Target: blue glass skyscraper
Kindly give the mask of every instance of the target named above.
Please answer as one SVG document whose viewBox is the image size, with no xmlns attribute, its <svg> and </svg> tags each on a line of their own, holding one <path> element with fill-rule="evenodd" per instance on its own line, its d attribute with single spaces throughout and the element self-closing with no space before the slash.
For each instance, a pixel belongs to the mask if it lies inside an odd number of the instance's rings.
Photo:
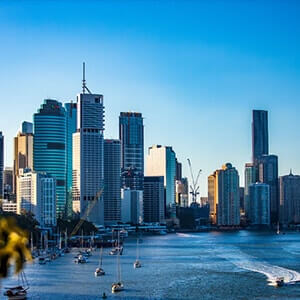
<svg viewBox="0 0 300 300">
<path fill-rule="evenodd" d="M 66 204 L 66 124 L 66 115 L 65 110 L 60 102 L 56 101 L 57 100 L 46 99 L 36 114 L 34 114 L 34 131 L 33 154 L 33 166 L 35 171 L 45 172 L 56 179 L 56 206 L 57 216 L 61 216 L 65 214 Z"/>
<path fill-rule="evenodd" d="M 76 131 L 77 125 L 77 103 L 70 102 L 65 104 L 66 114 L 66 152 L 67 168 L 66 173 L 67 171 L 66 180 L 67 199 L 67 203 L 66 212 L 67 216 L 72 216 L 72 158 L 73 160 L 72 151 L 72 145 L 73 147 L 72 139 L 73 133 L 77 132 Z"/>
<path fill-rule="evenodd" d="M 122 179 L 122 185 L 134 190 L 143 190 L 144 168 L 144 130 L 142 114 L 134 112 L 121 112 L 119 118 L 119 138 L 121 142 L 121 157 Z"/>
</svg>

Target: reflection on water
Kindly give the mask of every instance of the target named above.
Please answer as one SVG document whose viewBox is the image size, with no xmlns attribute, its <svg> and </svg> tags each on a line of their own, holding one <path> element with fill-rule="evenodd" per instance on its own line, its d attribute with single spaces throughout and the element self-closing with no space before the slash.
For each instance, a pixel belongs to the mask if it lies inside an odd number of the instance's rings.
<svg viewBox="0 0 300 300">
<path fill-rule="evenodd" d="M 118 298 L 123 299 L 266 299 L 272 298 L 281 299 L 300 299 L 300 285 L 277 288 L 269 286 L 267 280 L 272 281 L 277 277 L 285 277 L 285 281 L 300 280 L 300 265 L 299 258 L 300 235 L 296 233 L 290 233 L 283 236 L 279 236 L 269 233 L 243 232 L 222 233 L 218 232 L 191 234 L 174 234 L 163 236 L 144 237 L 140 247 L 140 254 L 143 267 L 139 269 L 132 268 L 136 253 L 136 240 L 127 240 L 124 249 L 124 254 L 121 258 L 122 279 L 126 290 L 119 294 L 112 295 L 110 291 L 111 283 L 116 280 L 116 257 L 108 255 L 109 249 L 104 249 L 103 265 L 106 275 L 101 277 L 95 277 L 94 273 L 99 261 L 99 252 L 93 254 L 88 263 L 84 265 L 74 264 L 73 259 L 74 253 L 68 254 L 46 265 L 33 264 L 26 267 L 26 273 L 31 286 L 29 292 L 29 299 L 99 299 L 103 292 L 109 295 L 108 299 Z M 2 286 L 14 284 L 15 277 L 2 281 Z"/>
</svg>

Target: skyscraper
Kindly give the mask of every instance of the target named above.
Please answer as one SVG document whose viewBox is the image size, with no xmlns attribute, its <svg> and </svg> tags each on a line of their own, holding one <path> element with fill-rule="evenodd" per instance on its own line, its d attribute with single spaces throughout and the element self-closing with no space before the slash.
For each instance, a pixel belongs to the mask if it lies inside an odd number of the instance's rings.
<svg viewBox="0 0 300 300">
<path fill-rule="evenodd" d="M 39 222 L 42 227 L 56 226 L 56 180 L 52 177 L 42 172 L 37 172 L 31 171 L 28 169 L 24 171 L 21 170 L 17 178 L 17 213 L 21 214 L 22 210 L 33 213 L 35 218 Z"/>
<path fill-rule="evenodd" d="M 1 131 L 0 132 L 0 199 L 3 199 L 4 194 L 3 185 L 3 178 L 4 160 L 4 137 Z"/>
<path fill-rule="evenodd" d="M 217 218 L 217 212 L 216 193 L 216 172 L 215 172 L 209 176 L 208 177 L 208 201 L 210 209 L 210 219 L 213 224 L 216 224 Z"/>
<path fill-rule="evenodd" d="M 230 163 L 226 163 L 221 169 L 216 171 L 216 192 L 217 214 L 217 224 L 220 226 L 236 226 L 240 225 L 240 208 L 239 185 L 239 176 L 237 170 Z"/>
<path fill-rule="evenodd" d="M 77 95 L 77 131 L 73 135 L 73 187 L 72 191 L 73 197 L 73 211 L 78 213 L 82 216 L 98 192 L 103 188 L 104 178 L 104 141 L 103 137 L 104 125 L 104 116 L 103 95 L 97 94 L 86 94 L 84 86 L 83 93 Z M 96 203 L 88 216 L 88 220 L 96 224 L 104 224 L 104 211 L 103 196 L 96 200 Z"/>
<path fill-rule="evenodd" d="M 249 218 L 250 216 L 249 196 L 249 185 L 257 182 L 258 180 L 257 172 L 257 168 L 255 164 L 251 163 L 246 163 L 245 166 L 245 170 L 244 177 L 245 175 L 244 199 L 244 208 L 246 217 Z"/>
<path fill-rule="evenodd" d="M 259 182 L 268 184 L 270 187 L 270 208 L 271 222 L 275 224 L 278 220 L 279 214 L 279 199 L 278 176 L 278 157 L 275 155 L 263 155 L 258 159 L 258 164 Z"/>
<path fill-rule="evenodd" d="M 9 167 L 5 167 L 5 169 L 3 173 L 3 185 L 4 195 L 4 199 L 11 200 L 12 200 L 13 182 L 13 168 Z"/>
<path fill-rule="evenodd" d="M 67 174 L 66 175 L 66 183 L 67 197 L 66 214 L 68 217 L 72 216 L 72 163 L 73 155 L 72 157 L 73 145 L 73 133 L 75 133 L 77 128 L 77 103 L 69 102 L 71 103 L 65 103 L 66 117 L 66 161 L 67 165 L 66 170 Z"/>
<path fill-rule="evenodd" d="M 251 222 L 252 225 L 270 225 L 270 198 L 269 185 L 264 183 L 254 183 L 249 185 L 248 190 L 249 188 L 249 218 Z"/>
<path fill-rule="evenodd" d="M 119 138 L 121 142 L 121 159 L 122 177 L 126 175 L 127 170 L 134 170 L 131 172 L 131 176 L 135 176 L 133 180 L 129 181 L 122 180 L 122 183 L 130 183 L 130 186 L 125 186 L 135 190 L 143 190 L 144 163 L 144 130 L 142 114 L 135 112 L 121 112 L 119 118 Z"/>
<path fill-rule="evenodd" d="M 254 164 L 262 155 L 268 155 L 269 153 L 268 130 L 268 112 L 263 110 L 253 110 L 252 119 L 252 155 Z"/>
<path fill-rule="evenodd" d="M 164 176 L 165 198 L 166 211 L 168 214 L 172 214 L 173 208 L 175 205 L 175 188 L 176 166 L 176 157 L 175 153 L 172 148 L 173 147 L 157 145 L 153 145 L 152 147 L 149 147 L 148 151 L 146 167 L 146 176 Z M 171 218 L 171 215 L 167 216 Z"/>
<path fill-rule="evenodd" d="M 127 223 L 139 224 L 143 222 L 143 216 L 144 212 L 143 205 L 143 191 L 137 190 L 132 190 L 128 188 L 126 188 L 121 190 L 121 207 L 122 222 Z"/>
<path fill-rule="evenodd" d="M 283 224 L 296 223 L 300 222 L 300 175 L 293 175 L 291 171 L 290 174 L 285 176 L 279 176 L 280 192 L 280 220 Z"/>
<path fill-rule="evenodd" d="M 144 191 L 143 195 L 144 201 L 144 222 L 163 222 L 165 218 L 164 192 L 164 176 L 144 176 Z"/>
<path fill-rule="evenodd" d="M 121 149 L 119 140 L 105 139 L 104 142 L 104 197 L 104 219 L 105 223 L 116 223 L 121 220 L 121 191 L 120 187 L 121 165 Z"/>
<path fill-rule="evenodd" d="M 19 170 L 22 169 L 27 169 L 25 168 L 33 169 L 33 124 L 29 122 L 23 122 L 21 128 L 22 126 L 22 132 L 18 132 L 17 136 L 14 139 L 14 178 L 13 191 L 16 195 L 16 179 L 19 174 Z"/>
<path fill-rule="evenodd" d="M 56 208 L 57 216 L 62 216 L 65 214 L 66 202 L 66 117 L 65 110 L 60 102 L 56 101 L 57 100 L 46 99 L 36 114 L 34 114 L 34 126 L 33 149 L 33 169 L 37 172 L 44 172 L 56 179 Z"/>
</svg>

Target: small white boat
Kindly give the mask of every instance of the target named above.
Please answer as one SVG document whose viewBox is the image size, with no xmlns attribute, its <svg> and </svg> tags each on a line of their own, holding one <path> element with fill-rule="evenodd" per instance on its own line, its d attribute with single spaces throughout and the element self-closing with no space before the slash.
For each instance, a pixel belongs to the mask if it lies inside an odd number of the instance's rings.
<svg viewBox="0 0 300 300">
<path fill-rule="evenodd" d="M 4 292 L 4 296 L 11 300 L 21 300 L 26 299 L 27 295 L 27 290 L 25 289 L 21 286 L 15 286 L 17 287 L 6 288 L 6 291 Z"/>
<path fill-rule="evenodd" d="M 96 277 L 105 275 L 105 271 L 101 268 L 96 268 L 95 273 L 95 275 Z"/>
<path fill-rule="evenodd" d="M 123 283 L 119 282 L 117 283 L 113 283 L 112 286 L 112 293 L 120 292 L 124 290 L 124 286 Z"/>
<path fill-rule="evenodd" d="M 142 266 L 140 261 L 138 260 L 137 259 L 134 263 L 134 268 L 136 269 L 137 268 L 141 268 Z"/>
<path fill-rule="evenodd" d="M 82 264 L 87 263 L 87 258 L 82 255 L 79 255 L 78 258 L 77 258 L 73 261 L 78 264 Z"/>
<path fill-rule="evenodd" d="M 281 287 L 285 285 L 284 278 L 285 277 L 280 277 L 276 278 L 275 282 L 277 287 Z"/>
<path fill-rule="evenodd" d="M 118 251 L 117 254 L 117 280 L 116 282 L 112 284 L 112 288 L 111 289 L 112 293 L 115 293 L 120 292 L 124 290 L 124 286 L 121 280 L 121 273 L 120 256 L 120 251 Z M 120 233 L 118 233 L 118 248 L 120 248 Z"/>
<path fill-rule="evenodd" d="M 136 259 L 133 265 L 135 269 L 143 267 L 142 266 L 142 265 L 139 259 L 139 238 L 137 238 L 136 253 Z"/>
<path fill-rule="evenodd" d="M 27 299 L 27 291 L 29 288 L 29 286 L 24 272 L 20 272 L 18 276 L 18 286 L 15 287 L 5 288 L 7 290 L 4 292 L 4 296 L 11 300 L 23 300 Z"/>
<path fill-rule="evenodd" d="M 120 246 L 113 248 L 109 253 L 109 255 L 115 255 L 119 254 L 122 255 L 123 251 L 123 247 L 118 247 Z"/>
<path fill-rule="evenodd" d="M 100 253 L 100 257 L 99 266 L 96 268 L 95 273 L 96 278 L 97 276 L 101 276 L 105 275 L 105 272 L 102 267 L 102 261 L 103 251 L 103 247 L 101 247 Z"/>
</svg>

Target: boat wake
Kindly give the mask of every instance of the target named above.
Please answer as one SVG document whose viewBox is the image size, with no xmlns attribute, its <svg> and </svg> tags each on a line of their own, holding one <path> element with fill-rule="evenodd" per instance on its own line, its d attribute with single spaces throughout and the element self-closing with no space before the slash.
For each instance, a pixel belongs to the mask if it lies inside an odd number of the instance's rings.
<svg viewBox="0 0 300 300">
<path fill-rule="evenodd" d="M 264 261 L 261 261 L 254 257 L 246 254 L 239 250 L 240 249 L 236 249 L 229 253 L 220 254 L 220 256 L 228 260 L 238 267 L 247 270 L 263 274 L 266 276 L 269 283 L 269 285 L 276 285 L 276 279 L 283 276 L 285 283 L 294 283 L 300 280 L 300 274 L 296 271 L 292 270 L 282 267 L 272 265 Z"/>
</svg>

